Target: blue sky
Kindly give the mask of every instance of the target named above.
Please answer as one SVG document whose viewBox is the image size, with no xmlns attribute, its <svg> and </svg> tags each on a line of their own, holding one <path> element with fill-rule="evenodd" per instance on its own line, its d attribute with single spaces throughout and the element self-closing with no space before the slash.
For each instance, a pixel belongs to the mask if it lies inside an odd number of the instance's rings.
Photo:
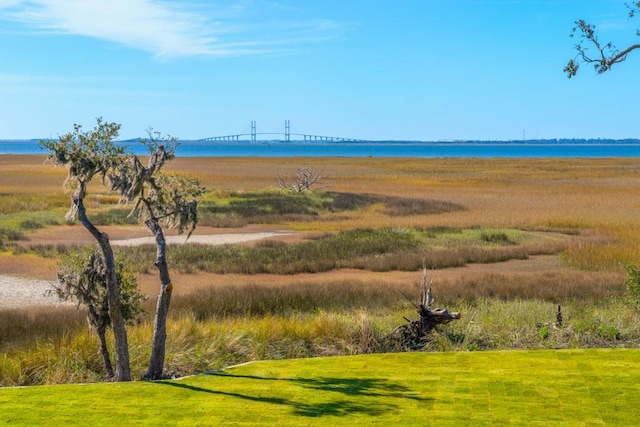
<svg viewBox="0 0 640 427">
<path fill-rule="evenodd" d="M 602 41 L 613 41 L 621 48 L 638 41 L 635 30 L 640 27 L 640 16 L 629 20 L 624 0 L 169 0 L 0 0 L 0 139 L 52 137 L 71 130 L 75 122 L 91 128 L 97 116 L 122 124 L 121 138 L 145 137 L 148 128 L 185 139 L 250 132 L 250 121 L 256 120 L 258 132 L 283 132 L 285 119 L 291 121 L 291 132 L 380 140 L 518 139 L 527 138 L 640 138 L 638 69 L 640 65 L 640 50 L 600 77 L 587 65 L 570 81 L 561 70 L 575 53 L 569 32 L 578 17 L 596 24 Z"/>
</svg>

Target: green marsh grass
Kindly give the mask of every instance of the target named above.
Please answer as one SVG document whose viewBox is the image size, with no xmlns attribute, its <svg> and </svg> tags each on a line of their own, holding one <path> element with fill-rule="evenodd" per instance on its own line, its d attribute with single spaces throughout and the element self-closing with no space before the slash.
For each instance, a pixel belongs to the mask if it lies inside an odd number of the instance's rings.
<svg viewBox="0 0 640 427">
<path fill-rule="evenodd" d="M 362 210 L 379 205 L 381 213 L 391 216 L 400 216 L 440 214 L 465 209 L 461 205 L 440 200 L 398 197 L 325 191 L 296 193 L 279 190 L 267 190 L 259 192 L 217 192 L 214 197 L 205 198 L 200 207 L 201 225 L 221 227 L 236 227 L 254 223 L 264 224 L 305 221 L 318 218 L 321 214 L 327 214 Z"/>
<path fill-rule="evenodd" d="M 9 193 L 0 193 L 0 214 L 4 215 L 28 212 L 43 212 L 58 208 L 69 207 L 69 196 L 62 194 L 31 194 Z"/>
<path fill-rule="evenodd" d="M 411 271 L 419 270 L 425 261 L 430 267 L 441 268 L 464 266 L 469 263 L 492 263 L 514 259 L 525 259 L 532 255 L 557 254 L 571 244 L 571 239 L 556 233 L 527 232 L 518 230 L 457 230 L 443 229 L 439 231 L 410 228 L 384 228 L 380 229 L 359 229 L 321 236 L 309 241 L 290 244 L 268 240 L 252 246 L 228 245 L 214 247 L 198 244 L 188 244 L 172 247 L 168 254 L 170 265 L 178 271 L 185 273 L 208 272 L 254 274 L 262 273 L 277 274 L 316 273 L 342 268 L 354 268 L 381 272 L 394 270 Z M 149 245 L 121 249 L 142 274 L 150 271 L 149 260 L 155 250 L 154 246 Z M 483 237 L 488 233 L 495 233 L 499 236 L 504 235 L 508 241 L 487 241 Z"/>
</svg>

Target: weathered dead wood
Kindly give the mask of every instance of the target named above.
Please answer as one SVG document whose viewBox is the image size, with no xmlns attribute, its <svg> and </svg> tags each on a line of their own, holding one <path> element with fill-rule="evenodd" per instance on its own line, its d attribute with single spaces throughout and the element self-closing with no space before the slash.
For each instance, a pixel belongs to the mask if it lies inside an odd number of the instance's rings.
<svg viewBox="0 0 640 427">
<path fill-rule="evenodd" d="M 277 183 L 280 188 L 296 193 L 299 193 L 307 191 L 312 191 L 312 187 L 319 189 L 323 188 L 322 183 L 326 178 L 324 174 L 324 169 L 319 170 L 319 171 L 309 166 L 302 167 L 298 167 L 295 178 L 287 179 L 278 175 L 277 178 Z"/>
<path fill-rule="evenodd" d="M 429 284 L 427 288 L 427 271 L 426 266 L 423 269 L 423 273 L 421 285 L 421 296 L 419 305 L 414 304 L 420 317 L 418 320 L 410 320 L 406 318 L 407 323 L 396 328 L 384 341 L 390 349 L 411 350 L 420 349 L 426 345 L 434 329 L 439 325 L 448 323 L 461 318 L 460 312 L 451 312 L 445 308 L 431 308 L 434 301 L 432 294 L 433 275 L 429 280 Z"/>
</svg>

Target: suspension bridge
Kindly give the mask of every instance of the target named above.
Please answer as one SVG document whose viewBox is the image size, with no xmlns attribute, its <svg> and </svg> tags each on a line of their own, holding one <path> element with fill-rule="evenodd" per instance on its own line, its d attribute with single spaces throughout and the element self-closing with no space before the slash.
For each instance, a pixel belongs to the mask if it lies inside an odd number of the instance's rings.
<svg viewBox="0 0 640 427">
<path fill-rule="evenodd" d="M 251 121 L 251 132 L 247 133 L 235 134 L 209 137 L 198 140 L 198 142 L 247 142 L 254 143 L 279 141 L 280 142 L 363 142 L 365 140 L 341 137 L 317 135 L 300 133 L 291 133 L 290 121 L 285 119 L 284 132 L 257 132 L 257 128 L 256 121 Z"/>
</svg>

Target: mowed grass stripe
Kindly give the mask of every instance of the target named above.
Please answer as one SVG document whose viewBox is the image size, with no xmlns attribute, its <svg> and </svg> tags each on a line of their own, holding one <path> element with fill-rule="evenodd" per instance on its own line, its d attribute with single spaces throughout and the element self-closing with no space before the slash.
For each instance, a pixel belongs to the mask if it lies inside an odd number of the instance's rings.
<svg viewBox="0 0 640 427">
<path fill-rule="evenodd" d="M 429 353 L 409 353 L 259 362 L 173 381 L 47 386 L 0 389 L 0 423 L 16 425 L 225 425 L 348 425 L 363 424 L 386 425 L 636 425 L 640 416 L 640 350 L 596 350 Z"/>
</svg>

